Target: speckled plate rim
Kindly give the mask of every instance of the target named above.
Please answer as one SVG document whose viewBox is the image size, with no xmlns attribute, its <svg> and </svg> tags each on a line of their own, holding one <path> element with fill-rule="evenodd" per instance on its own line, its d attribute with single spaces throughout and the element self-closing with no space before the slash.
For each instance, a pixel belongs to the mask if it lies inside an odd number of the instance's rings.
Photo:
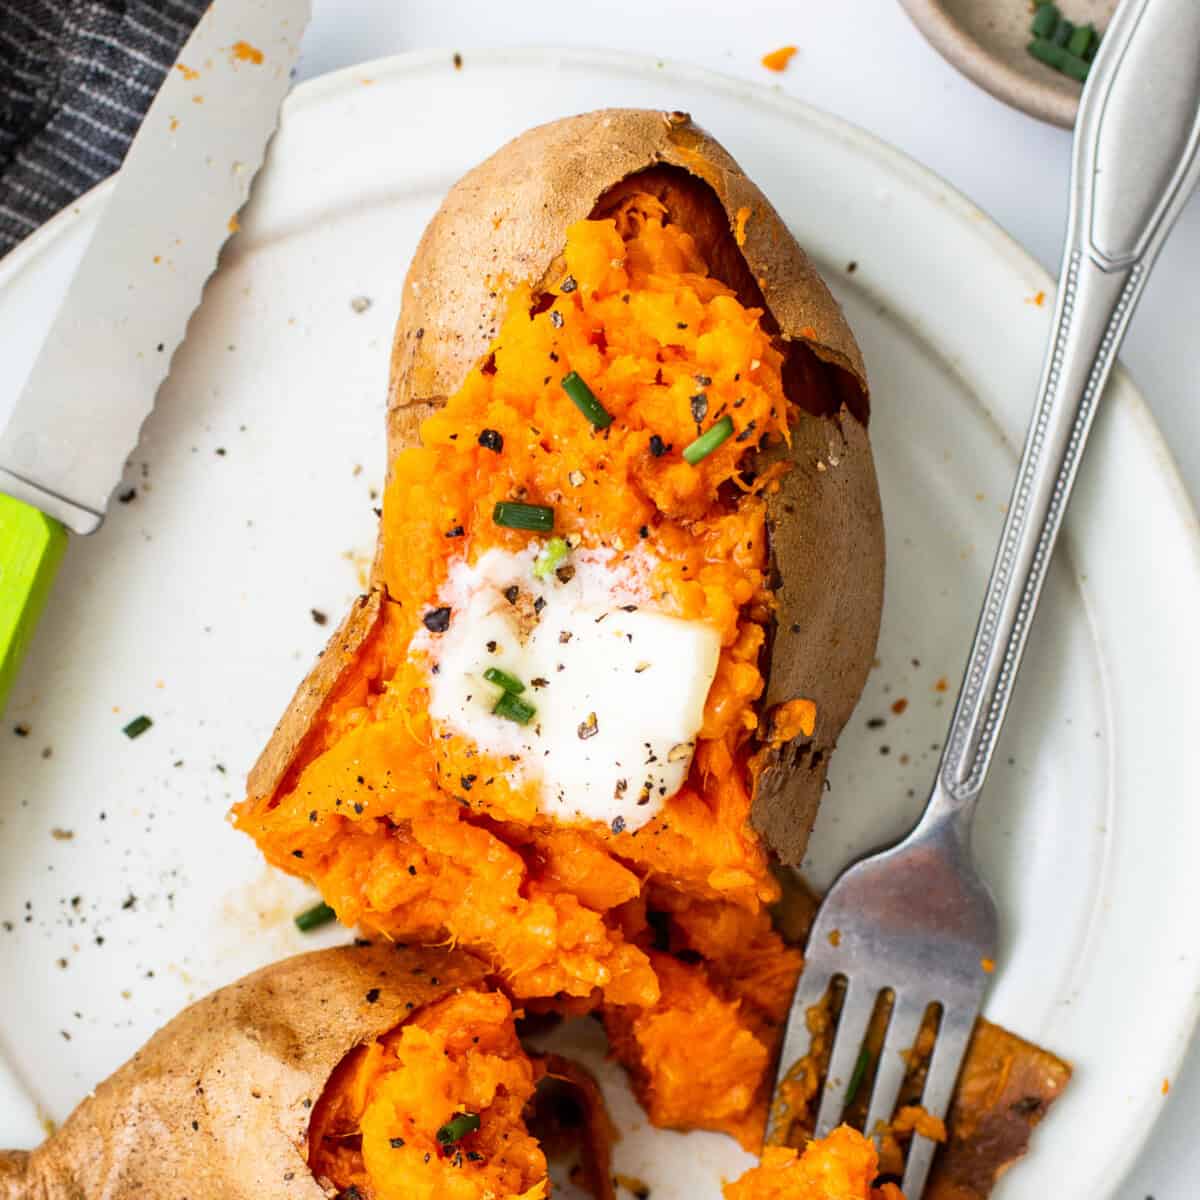
<svg viewBox="0 0 1200 1200">
<path fill-rule="evenodd" d="M 1066 95 L 1012 68 L 986 51 L 982 45 L 964 32 L 948 15 L 939 0 L 899 0 L 902 6 L 918 29 L 947 62 L 994 97 L 1036 118 L 1068 129 L 1073 128 L 1079 104 L 1078 97 Z"/>
</svg>

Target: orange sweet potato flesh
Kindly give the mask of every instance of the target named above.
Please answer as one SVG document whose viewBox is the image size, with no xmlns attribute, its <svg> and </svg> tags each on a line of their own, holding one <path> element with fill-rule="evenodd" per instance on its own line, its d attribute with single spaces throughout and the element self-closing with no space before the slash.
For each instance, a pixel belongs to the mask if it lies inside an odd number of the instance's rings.
<svg viewBox="0 0 1200 1200">
<path fill-rule="evenodd" d="M 545 1155 L 526 1127 L 522 1112 L 534 1095 L 537 1071 L 518 1041 L 510 1002 L 502 993 L 469 988 L 425 1007 L 400 1027 L 359 1048 L 340 1065 L 315 1108 L 309 1134 L 309 1162 L 315 1176 L 343 1193 L 352 1188 L 373 1200 L 545 1200 L 549 1187 Z M 476 1119 L 478 1125 L 447 1145 L 440 1141 L 437 1132 L 462 1113 Z"/>
<path fill-rule="evenodd" d="M 858 1131 L 842 1125 L 819 1141 L 809 1142 L 801 1152 L 787 1147 L 768 1147 L 760 1164 L 723 1189 L 724 1200 L 904 1200 L 899 1190 L 892 1182 L 875 1187 L 879 1161 L 874 1145 Z"/>
</svg>

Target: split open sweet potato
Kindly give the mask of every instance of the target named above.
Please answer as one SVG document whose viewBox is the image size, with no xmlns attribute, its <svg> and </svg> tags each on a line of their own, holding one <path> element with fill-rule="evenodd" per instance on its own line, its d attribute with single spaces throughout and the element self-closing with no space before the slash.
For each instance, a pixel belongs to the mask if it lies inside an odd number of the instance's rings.
<svg viewBox="0 0 1200 1200">
<path fill-rule="evenodd" d="M 253 772 L 236 818 L 274 864 L 314 881 L 343 921 L 404 939 L 452 940 L 489 958 L 519 1001 L 604 1011 L 613 1028 L 630 1013 L 655 1014 L 659 1039 L 630 1066 L 665 1081 L 686 1045 L 668 1031 L 693 1018 L 664 1010 L 663 945 L 685 948 L 711 1018 L 738 1032 L 738 1085 L 720 1112 L 673 1110 L 672 1123 L 727 1129 L 753 1145 L 763 1109 L 765 1069 L 799 958 L 774 933 L 767 910 L 778 894 L 768 857 L 802 855 L 837 736 L 858 698 L 875 649 L 881 602 L 884 540 L 867 430 L 867 386 L 861 356 L 838 307 L 774 209 L 720 146 L 682 114 L 613 110 L 558 121 L 520 137 L 456 184 L 429 226 L 408 273 L 392 361 L 388 426 L 389 478 L 370 593 L 356 604 L 296 696 Z M 600 745 L 613 725 L 570 691 L 577 648 L 606 617 L 614 635 L 643 617 L 712 638 L 714 669 L 697 706 L 699 728 L 676 744 L 636 748 L 637 762 L 590 764 L 607 789 L 587 810 L 568 785 L 552 789 L 541 759 Z M 456 660 L 447 648 L 462 630 L 497 617 L 475 601 L 491 585 L 515 632 L 485 642 L 511 677 L 510 640 L 534 641 L 557 619 L 564 648 L 503 704 L 527 723 L 491 743 L 490 713 L 469 728 L 438 709 Z M 624 685 L 646 710 L 641 670 L 658 668 L 653 637 Z M 546 526 L 514 528 L 496 514 L 513 505 L 545 516 Z M 665 696 L 691 661 L 685 656 L 662 681 Z M 476 671 L 475 689 L 498 698 L 487 671 Z M 564 390 L 570 376 L 585 382 L 589 403 Z M 516 575 L 494 582 L 495 562 Z"/>
</svg>

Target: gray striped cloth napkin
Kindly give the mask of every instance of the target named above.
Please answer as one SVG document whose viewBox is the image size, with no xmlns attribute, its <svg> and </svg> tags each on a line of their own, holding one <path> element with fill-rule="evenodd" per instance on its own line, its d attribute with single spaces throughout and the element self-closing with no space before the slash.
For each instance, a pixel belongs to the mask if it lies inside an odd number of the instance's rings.
<svg viewBox="0 0 1200 1200">
<path fill-rule="evenodd" d="M 0 0 L 0 257 L 75 198 L 116 171 L 152 99 L 209 0 Z"/>
</svg>

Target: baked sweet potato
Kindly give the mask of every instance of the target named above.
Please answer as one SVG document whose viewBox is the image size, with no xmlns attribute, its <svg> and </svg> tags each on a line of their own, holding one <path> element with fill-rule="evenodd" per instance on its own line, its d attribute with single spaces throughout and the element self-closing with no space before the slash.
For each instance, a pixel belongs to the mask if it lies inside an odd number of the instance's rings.
<svg viewBox="0 0 1200 1200">
<path fill-rule="evenodd" d="M 408 274 L 392 359 L 388 425 L 389 479 L 370 594 L 359 601 L 298 693 L 252 773 L 236 818 L 274 864 L 314 881 L 343 921 L 404 939 L 451 940 L 487 955 L 522 1001 L 568 997 L 577 1006 L 656 1006 L 662 989 L 651 960 L 656 921 L 718 922 L 742 932 L 777 983 L 798 963 L 771 932 L 765 909 L 778 894 L 767 853 L 801 856 L 834 743 L 858 696 L 875 649 L 884 558 L 878 495 L 866 432 L 867 394 L 861 356 L 835 302 L 773 209 L 722 148 L 681 114 L 611 110 L 561 121 L 520 137 L 454 186 L 424 235 Z M 731 979 L 755 975 L 743 946 L 709 938 L 711 976 L 732 1004 Z M 764 1050 L 774 995 L 749 1020 L 748 1035 Z M 519 654 L 543 656 L 521 679 Z M 752 1128 L 744 1111 L 718 1126 Z"/>
<path fill-rule="evenodd" d="M 33 1152 L 0 1152 L 0 1199 L 47 1200 L 186 1196 L 247 1200 L 323 1200 L 327 1194 L 307 1165 L 310 1118 L 329 1078 L 349 1051 L 384 1035 L 427 1006 L 483 983 L 487 967 L 475 957 L 443 951 L 357 946 L 306 954 L 272 965 L 204 998 L 175 1018 L 77 1108 L 59 1130 Z"/>
<path fill-rule="evenodd" d="M 461 952 L 363 944 L 298 956 L 259 971 L 187 1008 L 79 1106 L 62 1127 L 32 1153 L 0 1151 L 0 1200 L 123 1200 L 176 1197 L 271 1200 L 544 1200 L 550 1192 L 543 1140 L 553 1152 L 579 1143 L 583 1178 L 596 1200 L 612 1200 L 610 1148 L 614 1135 L 595 1081 L 581 1066 L 557 1055 L 528 1055 L 519 1042 L 511 1003 L 488 979 L 481 961 Z M 564 1125 L 564 1112 L 579 1118 Z"/>
<path fill-rule="evenodd" d="M 660 937 L 683 937 L 717 996 L 713 1019 L 735 1019 L 748 1051 L 735 1102 L 718 1113 L 675 1113 L 678 1123 L 727 1129 L 754 1144 L 763 1067 L 798 959 L 772 931 L 766 908 L 778 895 L 768 855 L 801 856 L 835 741 L 858 696 L 875 650 L 884 556 L 878 494 L 866 431 L 867 391 L 861 357 L 837 306 L 777 214 L 721 147 L 681 114 L 611 110 L 560 121 L 520 137 L 454 186 L 424 235 L 407 278 L 392 360 L 388 423 L 389 479 L 370 594 L 358 602 L 292 703 L 252 773 L 236 818 L 274 864 L 314 881 L 343 921 L 405 939 L 448 939 L 487 956 L 522 1003 L 657 1011 L 664 989 L 652 954 Z M 659 1014 L 659 1079 L 685 1045 L 665 1028 L 684 1014 Z"/>
</svg>

